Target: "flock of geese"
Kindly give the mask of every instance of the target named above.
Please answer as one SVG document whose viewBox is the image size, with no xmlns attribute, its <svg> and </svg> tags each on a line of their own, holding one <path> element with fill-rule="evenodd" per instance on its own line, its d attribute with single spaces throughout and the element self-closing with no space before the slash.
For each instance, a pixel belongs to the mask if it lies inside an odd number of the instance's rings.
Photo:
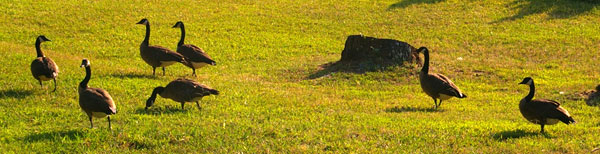
<svg viewBox="0 0 600 154">
<path fill-rule="evenodd" d="M 140 54 L 143 60 L 153 68 L 153 76 L 157 67 L 162 67 L 164 76 L 166 67 L 178 62 L 183 64 L 188 67 L 192 68 L 193 72 L 192 75 L 195 76 L 195 69 L 208 65 L 216 65 L 216 62 L 200 48 L 191 44 L 184 44 L 185 31 L 183 22 L 179 21 L 172 28 L 181 28 L 181 38 L 177 45 L 177 52 L 174 52 L 164 47 L 149 45 L 150 28 L 148 19 L 143 19 L 136 24 L 141 24 L 146 26 L 146 35 L 140 46 Z M 117 113 L 116 106 L 111 96 L 106 90 L 99 88 L 93 88 L 88 86 L 91 75 L 90 61 L 84 57 L 80 66 L 85 68 L 86 75 L 78 86 L 79 102 L 81 109 L 85 112 L 89 119 L 91 128 L 93 128 L 93 117 L 98 118 L 102 118 L 107 117 L 109 127 L 111 129 L 110 116 Z M 157 94 L 164 98 L 168 98 L 181 103 L 183 111 L 185 102 L 195 102 L 199 109 L 201 109 L 198 102 L 202 97 L 210 95 L 218 95 L 219 91 L 189 79 L 180 78 L 172 81 L 165 87 L 160 86 L 155 88 L 146 102 L 146 110 L 154 104 Z M 41 42 L 51 41 L 43 35 L 37 37 L 35 45 L 37 54 L 37 58 L 31 63 L 31 70 L 32 74 L 39 82 L 40 86 L 43 86 L 42 81 L 54 80 L 54 88 L 53 92 L 56 91 L 56 78 L 59 72 L 57 64 L 50 58 L 45 56 L 41 50 Z"/>
<path fill-rule="evenodd" d="M 146 32 L 145 37 L 140 46 L 140 54 L 143 60 L 153 68 L 153 76 L 157 67 L 162 67 L 164 76 L 166 67 L 176 63 L 181 63 L 192 69 L 192 75 L 195 76 L 195 70 L 207 65 L 216 65 L 216 62 L 200 48 L 194 45 L 184 43 L 185 35 L 185 30 L 183 22 L 179 21 L 172 28 L 181 28 L 181 36 L 180 40 L 177 44 L 177 50 L 174 52 L 164 47 L 153 45 L 149 45 L 150 31 L 150 25 L 148 19 L 143 19 L 136 24 L 141 24 L 146 26 Z M 519 108 L 524 118 L 531 122 L 541 126 L 541 131 L 543 134 L 545 125 L 553 125 L 560 121 L 566 124 L 576 123 L 575 121 L 566 109 L 562 108 L 558 102 L 552 100 L 542 99 L 533 99 L 535 92 L 534 80 L 530 77 L 526 77 L 518 84 L 524 84 L 530 86 L 530 93 L 522 99 L 519 104 Z M 90 123 L 90 127 L 93 127 L 92 117 L 101 118 L 107 117 L 110 129 L 110 116 L 117 113 L 116 105 L 108 92 L 100 88 L 94 88 L 87 86 L 91 76 L 90 60 L 86 59 L 82 59 L 81 67 L 85 67 L 86 74 L 84 79 L 80 83 L 78 88 L 79 98 L 79 104 L 81 108 L 88 116 Z M 180 78 L 172 81 L 165 87 L 160 86 L 153 89 L 151 96 L 147 99 L 145 107 L 146 110 L 154 104 L 157 95 L 180 103 L 183 110 L 185 102 L 195 102 L 198 108 L 201 109 L 198 102 L 202 97 L 212 95 L 218 95 L 219 91 L 190 79 Z M 415 52 L 424 54 L 425 60 L 419 75 L 419 79 L 421 87 L 425 93 L 433 99 L 436 109 L 441 105 L 443 100 L 451 99 L 452 97 L 463 98 L 467 97 L 449 78 L 441 74 L 429 72 L 429 50 L 425 47 L 421 47 Z M 53 93 L 56 89 L 56 78 L 59 72 L 58 66 L 53 60 L 45 56 L 41 50 L 40 46 L 42 42 L 51 41 L 42 35 L 37 37 L 35 45 L 37 53 L 37 57 L 31 64 L 31 70 L 33 77 L 39 81 L 40 86 L 43 86 L 42 81 L 54 80 L 54 88 Z"/>
</svg>

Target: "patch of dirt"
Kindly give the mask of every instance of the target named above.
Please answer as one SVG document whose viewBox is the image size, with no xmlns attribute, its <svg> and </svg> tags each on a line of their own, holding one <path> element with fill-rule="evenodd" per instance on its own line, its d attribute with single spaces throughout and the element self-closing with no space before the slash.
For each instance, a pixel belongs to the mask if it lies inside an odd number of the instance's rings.
<svg viewBox="0 0 600 154">
<path fill-rule="evenodd" d="M 596 106 L 600 105 L 600 85 L 596 85 L 598 86 L 593 90 L 587 90 L 579 94 L 580 96 L 584 98 L 587 105 L 592 106 Z"/>
</svg>

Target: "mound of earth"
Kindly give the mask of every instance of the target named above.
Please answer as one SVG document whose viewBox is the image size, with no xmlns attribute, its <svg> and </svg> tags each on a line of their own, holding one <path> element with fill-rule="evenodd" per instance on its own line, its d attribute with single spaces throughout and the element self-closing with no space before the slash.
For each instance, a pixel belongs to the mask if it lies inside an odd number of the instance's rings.
<svg viewBox="0 0 600 154">
<path fill-rule="evenodd" d="M 593 90 L 588 90 L 580 94 L 585 98 L 586 104 L 587 104 L 591 106 L 596 106 L 600 105 L 600 85 L 596 85 L 598 86 Z"/>
<path fill-rule="evenodd" d="M 383 69 L 390 66 L 400 66 L 409 63 L 414 63 L 421 65 L 422 61 L 417 52 L 416 48 L 405 42 L 391 39 L 384 39 L 371 37 L 360 35 L 349 35 L 345 43 L 345 47 L 341 54 L 341 58 L 338 62 L 333 62 L 321 65 L 321 70 L 315 74 L 311 75 L 311 78 L 319 77 L 330 73 L 339 71 L 361 73 L 368 71 L 375 71 Z"/>
</svg>

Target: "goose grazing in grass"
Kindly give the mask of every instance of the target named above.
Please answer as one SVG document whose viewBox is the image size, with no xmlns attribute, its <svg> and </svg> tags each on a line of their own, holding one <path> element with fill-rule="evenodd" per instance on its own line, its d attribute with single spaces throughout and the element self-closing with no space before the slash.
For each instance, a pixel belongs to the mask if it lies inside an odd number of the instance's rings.
<svg viewBox="0 0 600 154">
<path fill-rule="evenodd" d="M 79 104 L 81 108 L 87 115 L 89 119 L 90 123 L 90 127 L 93 128 L 92 117 L 100 118 L 107 117 L 109 125 L 109 128 L 113 128 L 111 126 L 110 115 L 116 114 L 117 110 L 112 98 L 108 92 L 100 88 L 94 88 L 88 87 L 88 83 L 90 79 L 91 75 L 90 63 L 87 59 L 83 59 L 82 62 L 81 67 L 85 67 L 86 71 L 86 75 L 83 81 L 80 82 L 78 90 L 79 96 Z"/>
<path fill-rule="evenodd" d="M 541 125 L 541 133 L 544 133 L 544 125 L 552 125 L 556 124 L 560 121 L 568 125 L 576 122 L 572 117 L 567 110 L 561 107 L 559 103 L 553 100 L 542 99 L 538 99 L 532 100 L 534 96 L 535 92 L 535 87 L 533 79 L 530 77 L 526 77 L 518 84 L 524 84 L 529 85 L 530 89 L 529 94 L 520 101 L 519 106 L 520 111 L 525 119 L 533 123 Z"/>
<path fill-rule="evenodd" d="M 178 21 L 173 27 L 174 28 L 180 28 L 181 30 L 181 35 L 180 40 L 177 45 L 177 52 L 184 56 L 186 60 L 189 63 L 185 66 L 192 68 L 193 72 L 192 76 L 196 76 L 195 72 L 195 68 L 196 69 L 203 67 L 207 65 L 216 65 L 216 62 L 202 49 L 194 45 L 190 44 L 184 44 L 185 34 L 185 29 L 184 25 L 182 21 Z"/>
<path fill-rule="evenodd" d="M 451 99 L 449 98 L 453 97 L 462 98 L 466 98 L 467 96 L 461 92 L 461 90 L 447 77 L 441 74 L 433 73 L 429 74 L 429 50 L 425 47 L 420 47 L 417 52 L 420 52 L 424 54 L 424 60 L 425 58 L 424 64 L 419 75 L 420 83 L 422 90 L 433 99 L 435 104 L 435 108 L 441 106 L 443 100 Z M 437 100 L 439 99 L 439 105 Z"/>
<path fill-rule="evenodd" d="M 160 46 L 149 46 L 150 29 L 150 25 L 148 20 L 144 18 L 136 24 L 141 24 L 146 26 L 146 31 L 145 38 L 140 46 L 140 54 L 143 60 L 153 68 L 153 75 L 155 75 L 155 71 L 156 67 L 162 67 L 163 75 L 165 75 L 165 67 L 169 66 L 177 62 L 183 63 L 184 65 L 187 63 L 182 55 Z"/>
<path fill-rule="evenodd" d="M 56 64 L 51 58 L 47 57 L 45 57 L 40 47 L 41 43 L 47 41 L 51 41 L 44 36 L 45 35 L 41 35 L 37 37 L 35 44 L 36 49 L 37 53 L 37 58 L 31 62 L 31 70 L 33 77 L 39 81 L 40 86 L 43 86 L 42 81 L 54 80 L 54 86 L 55 84 L 53 92 L 56 91 L 56 77 L 58 76 L 59 70 L 58 66 Z"/>
<path fill-rule="evenodd" d="M 165 87 L 160 86 L 155 88 L 154 89 L 151 95 L 147 100 L 145 110 L 146 110 L 154 104 L 157 94 L 164 98 L 168 98 L 180 103 L 183 111 L 185 102 L 196 102 L 198 109 L 202 109 L 201 108 L 198 102 L 202 97 L 210 95 L 218 95 L 220 92 L 216 90 L 192 80 L 180 78 L 172 81 Z"/>
</svg>

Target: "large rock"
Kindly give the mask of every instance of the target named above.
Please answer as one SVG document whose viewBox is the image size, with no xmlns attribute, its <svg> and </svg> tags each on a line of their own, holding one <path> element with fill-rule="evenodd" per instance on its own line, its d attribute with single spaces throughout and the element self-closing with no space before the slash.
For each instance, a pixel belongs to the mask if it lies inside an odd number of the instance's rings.
<svg viewBox="0 0 600 154">
<path fill-rule="evenodd" d="M 400 41 L 391 39 L 382 39 L 360 35 L 349 35 L 346 41 L 344 50 L 342 52 L 340 62 L 351 62 L 355 63 L 368 62 L 372 63 L 376 65 L 384 66 L 395 65 L 402 65 L 406 62 L 421 64 L 421 60 L 418 55 L 415 48 L 409 44 L 405 42 Z"/>
<path fill-rule="evenodd" d="M 590 105 L 591 106 L 596 106 L 600 105 L 600 85 L 596 85 L 598 86 L 594 89 L 596 90 L 589 90 L 582 93 L 582 94 L 585 98 L 586 104 Z"/>
</svg>

